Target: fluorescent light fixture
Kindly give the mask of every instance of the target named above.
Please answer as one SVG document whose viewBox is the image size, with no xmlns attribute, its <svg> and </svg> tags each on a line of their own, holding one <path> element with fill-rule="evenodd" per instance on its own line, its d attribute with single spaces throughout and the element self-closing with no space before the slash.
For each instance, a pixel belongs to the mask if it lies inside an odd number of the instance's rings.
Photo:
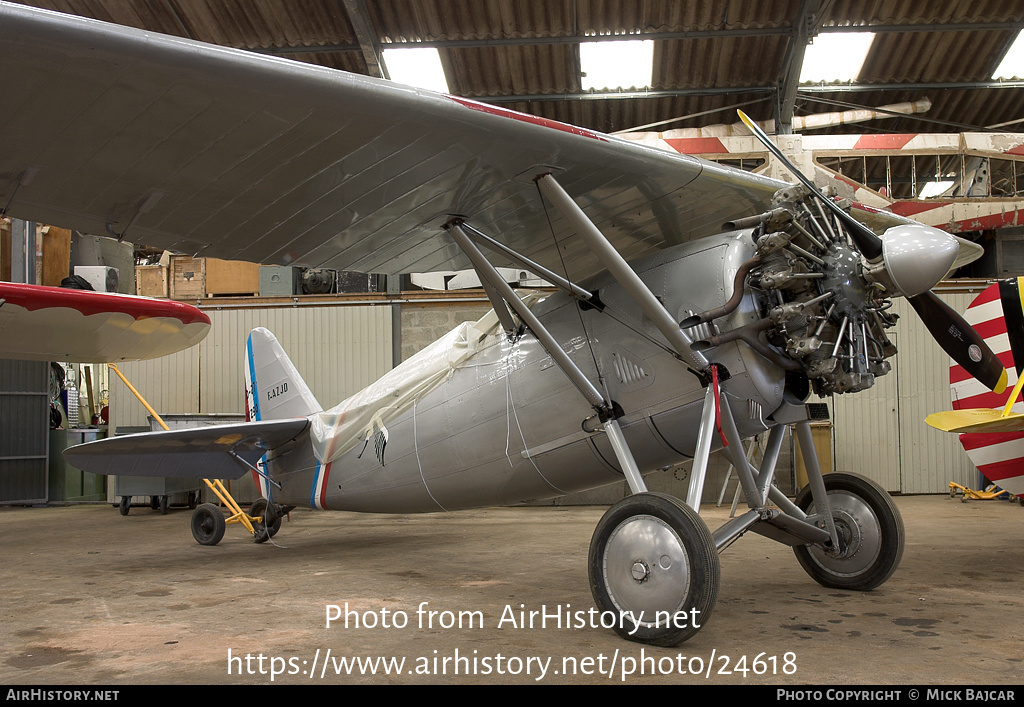
<svg viewBox="0 0 1024 707">
<path fill-rule="evenodd" d="M 653 72 L 653 40 L 623 40 L 611 41 L 581 42 L 580 47 L 581 71 L 581 85 L 584 90 L 625 89 L 635 89 L 646 88 L 651 85 Z"/>
<path fill-rule="evenodd" d="M 384 61 L 391 79 L 396 82 L 442 93 L 448 93 L 449 89 L 437 48 L 385 48 L 382 53 Z"/>
<path fill-rule="evenodd" d="M 1024 32 L 1019 32 L 1000 64 L 992 75 L 992 79 L 1024 77 L 1024 39 Z"/>
<path fill-rule="evenodd" d="M 919 199 L 926 199 L 940 196 L 951 187 L 955 184 L 955 181 L 931 181 L 925 183 L 918 196 Z"/>
<path fill-rule="evenodd" d="M 820 33 L 807 48 L 801 70 L 800 83 L 817 82 L 853 81 L 858 77 L 874 38 L 874 33 L 864 32 Z"/>
</svg>

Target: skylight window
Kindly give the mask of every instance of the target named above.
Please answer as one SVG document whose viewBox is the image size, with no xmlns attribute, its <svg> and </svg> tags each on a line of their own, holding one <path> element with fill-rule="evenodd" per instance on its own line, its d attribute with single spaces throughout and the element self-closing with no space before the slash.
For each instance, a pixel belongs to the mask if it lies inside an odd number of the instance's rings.
<svg viewBox="0 0 1024 707">
<path fill-rule="evenodd" d="M 858 77 L 874 38 L 874 33 L 865 32 L 822 33 L 807 47 L 801 71 L 800 83 L 852 81 Z"/>
<path fill-rule="evenodd" d="M 926 199 L 941 196 L 956 183 L 951 180 L 949 181 L 934 181 L 926 182 L 920 192 L 918 199 Z"/>
<path fill-rule="evenodd" d="M 396 82 L 442 93 L 448 93 L 449 89 L 437 48 L 384 48 L 382 54 L 391 79 Z"/>
<path fill-rule="evenodd" d="M 1024 77 L 1024 39 L 1024 32 L 1019 32 L 1003 59 L 995 71 L 992 77 L 993 79 L 1006 78 L 1013 78 Z"/>
<path fill-rule="evenodd" d="M 581 76 L 583 90 L 630 89 L 648 88 L 651 84 L 653 72 L 653 40 L 624 40 L 611 41 L 584 42 L 580 44 Z"/>
</svg>

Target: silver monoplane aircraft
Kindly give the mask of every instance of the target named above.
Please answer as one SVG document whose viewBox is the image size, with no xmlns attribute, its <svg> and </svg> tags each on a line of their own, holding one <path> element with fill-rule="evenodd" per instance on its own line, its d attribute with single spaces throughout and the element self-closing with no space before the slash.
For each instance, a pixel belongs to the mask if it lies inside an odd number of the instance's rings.
<svg viewBox="0 0 1024 707">
<path fill-rule="evenodd" d="M 535 117 L 371 78 L 0 3 L 0 66 L 6 100 L 0 122 L 0 206 L 11 215 L 218 258 L 389 273 L 475 268 L 495 309 L 480 322 L 464 325 L 339 406 L 324 411 L 269 331 L 256 330 L 250 338 L 247 364 L 249 423 L 110 439 L 70 449 L 65 457 L 78 468 L 99 473 L 232 478 L 253 472 L 264 492 L 262 540 L 276 531 L 275 515 L 292 506 L 376 512 L 446 511 L 553 496 L 626 480 L 632 494 L 609 509 L 594 532 L 589 559 L 590 582 L 598 609 L 620 616 L 618 633 L 659 646 L 680 643 L 706 624 L 719 590 L 718 551 L 749 530 L 792 546 L 803 569 L 825 586 L 867 590 L 884 582 L 898 566 L 904 543 L 903 523 L 888 495 L 865 477 L 816 469 L 805 402 L 810 394 L 856 393 L 890 370 L 891 297 L 907 296 L 944 349 L 989 387 L 1005 386 L 1005 371 L 978 336 L 928 290 L 952 268 L 978 251 L 944 232 L 826 198 L 809 183 L 792 185 Z M 697 513 L 710 452 L 721 447 L 738 469 L 748 511 L 711 533 Z M 810 484 L 792 502 L 771 483 L 785 428 L 793 424 L 809 468 Z M 686 501 L 646 491 L 643 474 L 693 459 Z M 543 299 L 518 297 L 494 270 L 499 264 L 529 269 L 560 288 Z M 202 544 L 220 540 L 224 520 L 216 507 L 199 507 L 192 530 Z M 768 432 L 765 462 L 753 469 L 741 451 L 744 437 Z"/>
</svg>

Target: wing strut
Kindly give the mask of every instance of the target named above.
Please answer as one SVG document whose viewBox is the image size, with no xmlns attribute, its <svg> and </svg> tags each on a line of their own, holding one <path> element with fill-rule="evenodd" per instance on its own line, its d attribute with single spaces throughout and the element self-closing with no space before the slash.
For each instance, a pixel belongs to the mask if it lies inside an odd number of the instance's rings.
<svg viewBox="0 0 1024 707">
<path fill-rule="evenodd" d="M 597 413 L 604 424 L 604 429 L 623 471 L 632 493 L 640 493 L 648 491 L 638 467 L 618 424 L 616 417 L 620 412 L 612 401 L 607 400 L 565 352 L 546 328 L 514 292 L 465 232 L 460 221 L 454 221 L 444 225 L 449 234 L 470 260 L 479 275 L 515 312 L 528 329 L 533 333 L 552 359 L 567 376 Z"/>
<path fill-rule="evenodd" d="M 590 302 L 594 295 L 586 290 L 538 263 L 522 255 L 478 230 L 467 223 L 463 223 L 462 225 L 468 237 L 477 243 L 493 249 L 509 258 L 525 269 L 565 290 L 578 299 Z"/>
<path fill-rule="evenodd" d="M 680 329 L 678 323 L 585 213 L 557 182 L 551 174 L 544 174 L 536 180 L 542 192 L 574 227 L 577 233 L 591 248 L 594 253 L 663 334 L 679 357 L 689 368 L 703 375 L 709 364 L 703 354 L 691 349 L 692 339 Z"/>
</svg>

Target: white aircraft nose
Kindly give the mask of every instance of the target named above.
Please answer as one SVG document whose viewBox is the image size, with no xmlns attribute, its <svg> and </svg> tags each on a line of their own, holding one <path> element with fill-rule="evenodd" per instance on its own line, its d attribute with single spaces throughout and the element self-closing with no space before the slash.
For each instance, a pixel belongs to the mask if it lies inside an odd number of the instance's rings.
<svg viewBox="0 0 1024 707">
<path fill-rule="evenodd" d="M 949 272 L 959 252 L 959 245 L 953 236 L 938 229 L 921 224 L 905 224 L 889 228 L 882 237 L 883 245 L 883 259 L 890 278 L 901 294 L 907 297 L 912 297 L 929 290 Z"/>
</svg>

